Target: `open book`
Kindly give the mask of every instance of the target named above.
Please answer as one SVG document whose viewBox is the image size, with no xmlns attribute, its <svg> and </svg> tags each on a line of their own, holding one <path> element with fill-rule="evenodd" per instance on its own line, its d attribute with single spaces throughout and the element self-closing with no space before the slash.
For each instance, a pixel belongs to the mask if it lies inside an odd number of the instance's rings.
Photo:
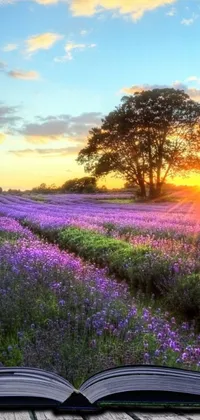
<svg viewBox="0 0 200 420">
<path fill-rule="evenodd" d="M 148 365 L 131 365 L 108 369 L 92 376 L 83 383 L 78 391 L 69 382 L 57 374 L 34 368 L 16 367 L 0 368 L 0 408 L 25 408 L 29 407 L 34 409 L 45 408 L 53 409 L 55 411 L 97 411 L 105 408 L 142 407 L 148 406 L 155 407 L 182 406 L 191 407 L 200 407 L 200 372 L 191 371 L 183 369 Z"/>
</svg>

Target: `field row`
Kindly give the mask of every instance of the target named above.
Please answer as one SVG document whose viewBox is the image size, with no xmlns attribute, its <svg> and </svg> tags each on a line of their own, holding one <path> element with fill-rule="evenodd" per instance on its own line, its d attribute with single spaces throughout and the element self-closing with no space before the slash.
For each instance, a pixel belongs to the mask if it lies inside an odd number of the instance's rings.
<svg viewBox="0 0 200 420">
<path fill-rule="evenodd" d="M 108 267 L 110 274 L 114 273 L 117 278 L 127 281 L 134 295 L 138 290 L 150 297 L 153 293 L 156 298 L 164 298 L 162 303 L 171 310 L 176 309 L 176 316 L 181 316 L 188 320 L 195 319 L 199 326 L 200 314 L 200 263 L 199 226 L 195 218 L 195 212 L 192 205 L 190 209 L 176 205 L 170 207 L 162 207 L 162 211 L 155 212 L 155 208 L 144 207 L 142 211 L 124 212 L 116 211 L 114 216 L 111 211 L 102 210 L 101 206 L 82 203 L 74 206 L 68 198 L 68 206 L 36 203 L 29 199 L 22 197 L 1 197 L 0 213 L 14 217 L 35 230 L 35 232 L 46 237 L 50 242 L 57 243 L 66 250 L 72 251 L 89 261 Z M 126 226 L 128 213 L 131 224 Z M 183 213 L 181 217 L 176 211 L 181 209 Z M 152 226 L 152 222 L 156 227 L 156 233 Z M 171 228 L 167 230 L 166 225 L 170 224 Z M 117 221 L 113 224 L 113 216 Z"/>
<path fill-rule="evenodd" d="M 105 207 L 101 204 L 88 202 L 84 201 L 84 197 L 77 203 L 69 200 L 65 204 L 61 204 L 32 201 L 30 198 L 10 196 L 0 196 L 0 213 L 14 217 L 21 218 L 28 217 L 46 227 L 55 226 L 64 227 L 70 224 L 79 227 L 89 229 L 95 229 L 102 233 L 108 231 L 115 232 L 120 235 L 129 234 L 137 234 L 150 235 L 156 238 L 166 238 L 183 239 L 188 243 L 198 243 L 200 238 L 200 224 L 199 220 L 196 216 L 195 207 L 193 204 L 177 204 L 161 206 L 157 205 L 135 205 L 130 209 L 127 205 L 123 208 L 118 205 L 109 206 L 106 202 Z"/>
<path fill-rule="evenodd" d="M 158 246 L 159 241 L 156 241 L 157 247 L 152 240 L 147 244 L 137 241 L 137 236 L 135 237 L 136 241 L 129 242 L 111 237 L 93 230 L 83 229 L 68 225 L 69 226 L 64 228 L 53 226 L 46 226 L 34 220 L 32 221 L 29 216 L 21 222 L 26 226 L 30 227 L 34 232 L 41 235 L 51 242 L 56 243 L 63 249 L 74 252 L 85 259 L 95 263 L 103 267 L 107 267 L 110 274 L 114 274 L 118 278 L 122 280 L 126 280 L 133 295 L 140 291 L 146 296 L 150 298 L 153 294 L 156 299 L 162 299 L 162 304 L 170 310 L 177 316 L 191 320 L 195 319 L 197 327 L 199 326 L 200 314 L 200 248 L 193 244 L 189 244 L 185 246 L 184 242 L 172 239 L 163 241 L 164 246 Z M 168 247 L 170 242 L 173 249 L 166 250 L 166 244 Z"/>
<path fill-rule="evenodd" d="M 140 306 L 136 299 L 131 297 L 129 289 L 125 283 L 119 283 L 103 269 L 99 269 L 95 265 L 87 263 L 76 256 L 61 250 L 55 245 L 49 244 L 42 240 L 11 218 L 0 217 L 0 274 L 1 278 L 0 307 L 1 330 L 0 339 L 1 363 L 6 366 L 29 366 L 41 368 L 56 372 L 66 377 L 77 386 L 86 378 L 100 370 L 122 364 L 146 363 L 162 365 L 177 366 L 198 370 L 200 366 L 200 336 L 195 336 L 194 327 L 184 323 L 178 326 L 175 319 L 167 312 L 163 313 L 160 309 L 153 311 L 150 305 L 145 308 Z"/>
</svg>

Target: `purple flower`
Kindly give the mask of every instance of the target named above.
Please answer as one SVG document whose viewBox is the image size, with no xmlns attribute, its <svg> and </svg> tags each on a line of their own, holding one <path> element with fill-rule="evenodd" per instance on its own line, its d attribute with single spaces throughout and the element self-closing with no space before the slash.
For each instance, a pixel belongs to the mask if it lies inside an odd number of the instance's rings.
<svg viewBox="0 0 200 420">
<path fill-rule="evenodd" d="M 65 305 L 65 300 L 61 299 L 59 302 L 59 303 L 61 306 Z"/>
<path fill-rule="evenodd" d="M 96 340 L 94 339 L 93 340 L 92 339 L 90 343 L 91 347 L 96 347 Z"/>
</svg>

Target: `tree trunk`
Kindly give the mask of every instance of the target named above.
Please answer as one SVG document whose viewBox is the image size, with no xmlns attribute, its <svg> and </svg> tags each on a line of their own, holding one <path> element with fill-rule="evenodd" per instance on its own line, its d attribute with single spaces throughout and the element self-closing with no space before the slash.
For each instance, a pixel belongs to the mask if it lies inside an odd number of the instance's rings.
<svg viewBox="0 0 200 420">
<path fill-rule="evenodd" d="M 162 183 L 161 182 L 157 184 L 156 193 L 156 197 L 160 197 L 162 190 Z"/>
<path fill-rule="evenodd" d="M 154 186 L 153 182 L 150 182 L 149 189 L 149 196 L 150 200 L 151 198 L 155 198 L 156 191 Z"/>
<path fill-rule="evenodd" d="M 140 194 L 142 198 L 146 198 L 146 189 L 145 184 L 143 180 L 140 180 L 139 184 L 140 188 Z"/>
<path fill-rule="evenodd" d="M 155 190 L 153 176 L 153 167 L 152 156 L 151 139 L 149 129 L 148 130 L 148 148 L 149 166 L 149 198 L 153 198 L 155 193 Z"/>
</svg>

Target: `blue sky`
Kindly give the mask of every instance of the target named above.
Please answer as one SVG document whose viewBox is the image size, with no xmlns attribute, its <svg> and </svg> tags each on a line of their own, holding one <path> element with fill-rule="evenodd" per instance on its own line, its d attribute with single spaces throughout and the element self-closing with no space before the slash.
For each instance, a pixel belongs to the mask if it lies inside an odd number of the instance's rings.
<svg viewBox="0 0 200 420">
<path fill-rule="evenodd" d="M 0 185 L 4 188 L 28 188 L 38 185 L 42 182 L 61 184 L 67 179 L 84 174 L 83 168 L 75 163 L 76 155 L 85 143 L 88 130 L 92 126 L 100 124 L 102 116 L 113 110 L 120 102 L 120 98 L 126 93 L 134 93 L 135 90 L 149 88 L 155 85 L 181 87 L 195 100 L 200 101 L 200 60 L 199 51 L 200 27 L 200 0 L 70 0 L 66 1 L 46 0 L 29 1 L 23 0 L 0 0 L 1 23 L 0 28 L 0 169 Z M 108 178 L 108 186 L 116 185 L 113 179 Z"/>
</svg>

